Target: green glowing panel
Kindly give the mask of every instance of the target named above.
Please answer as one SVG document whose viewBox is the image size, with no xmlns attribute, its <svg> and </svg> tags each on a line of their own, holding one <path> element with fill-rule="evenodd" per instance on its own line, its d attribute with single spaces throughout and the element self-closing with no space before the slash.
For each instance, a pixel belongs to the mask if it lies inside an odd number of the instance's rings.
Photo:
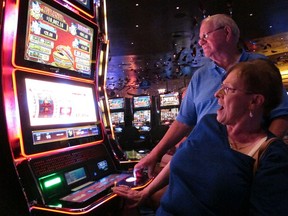
<svg viewBox="0 0 288 216">
<path fill-rule="evenodd" d="M 44 182 L 44 187 L 47 188 L 54 186 L 60 183 L 61 183 L 61 178 L 60 177 L 56 177 L 52 179 L 50 179 Z"/>
</svg>

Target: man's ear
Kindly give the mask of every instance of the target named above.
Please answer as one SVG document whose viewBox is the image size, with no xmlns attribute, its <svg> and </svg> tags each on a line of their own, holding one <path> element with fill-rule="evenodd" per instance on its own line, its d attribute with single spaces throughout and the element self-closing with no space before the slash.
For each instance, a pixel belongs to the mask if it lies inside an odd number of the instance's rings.
<svg viewBox="0 0 288 216">
<path fill-rule="evenodd" d="M 224 29 L 224 30 L 226 34 L 226 39 L 228 42 L 231 38 L 233 33 L 231 28 L 229 26 L 225 26 Z"/>
</svg>

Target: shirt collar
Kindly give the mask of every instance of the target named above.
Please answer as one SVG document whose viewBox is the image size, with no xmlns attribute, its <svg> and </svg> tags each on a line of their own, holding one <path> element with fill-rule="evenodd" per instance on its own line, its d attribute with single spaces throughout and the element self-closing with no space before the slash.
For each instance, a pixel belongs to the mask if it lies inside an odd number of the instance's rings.
<svg viewBox="0 0 288 216">
<path fill-rule="evenodd" d="M 219 66 L 213 61 L 211 59 L 210 65 L 209 63 L 209 68 L 212 69 L 216 69 L 219 73 L 223 74 L 221 73 L 226 73 L 226 70 Z M 249 54 L 244 50 L 243 49 L 240 57 L 239 62 L 247 61 L 249 57 Z"/>
<path fill-rule="evenodd" d="M 240 57 L 239 62 L 247 61 L 249 57 L 249 53 L 244 50 L 243 49 Z"/>
</svg>

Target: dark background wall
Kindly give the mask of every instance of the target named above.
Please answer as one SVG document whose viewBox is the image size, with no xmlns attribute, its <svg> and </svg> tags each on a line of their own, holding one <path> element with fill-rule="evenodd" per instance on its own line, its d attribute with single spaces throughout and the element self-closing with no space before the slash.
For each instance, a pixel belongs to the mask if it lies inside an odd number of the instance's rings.
<svg viewBox="0 0 288 216">
<path fill-rule="evenodd" d="M 107 0 L 108 28 L 108 33 L 110 44 L 107 87 L 109 95 L 129 96 L 144 93 L 154 95 L 158 93 L 157 88 L 165 88 L 170 91 L 181 91 L 188 83 L 195 70 L 202 64 L 203 53 L 197 43 L 199 24 L 204 17 L 218 13 L 224 13 L 230 15 L 239 25 L 241 32 L 241 38 L 247 49 L 265 54 L 276 62 L 281 70 L 285 70 L 288 60 L 287 56 L 288 32 L 288 18 L 286 14 L 288 10 L 288 0 L 282 0 L 204 0 L 193 1 L 189 0 L 116 0 Z M 140 88 L 142 81 L 148 81 L 152 86 L 145 90 Z"/>
</svg>

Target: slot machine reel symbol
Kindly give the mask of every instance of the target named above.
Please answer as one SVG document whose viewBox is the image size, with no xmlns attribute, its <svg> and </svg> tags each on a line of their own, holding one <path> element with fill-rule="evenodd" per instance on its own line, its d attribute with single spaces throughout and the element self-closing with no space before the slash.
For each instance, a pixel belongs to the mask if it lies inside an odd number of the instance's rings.
<svg viewBox="0 0 288 216">
<path fill-rule="evenodd" d="M 48 97 L 47 98 L 39 99 L 39 117 L 44 118 L 48 118 L 52 116 L 53 116 L 54 110 L 54 104 L 52 99 Z"/>
<path fill-rule="evenodd" d="M 72 111 L 72 107 L 67 106 L 63 107 L 65 106 L 61 107 L 60 108 L 60 115 L 63 116 L 71 116 Z"/>
<path fill-rule="evenodd" d="M 59 45 L 56 47 L 56 51 L 53 52 L 54 64 L 59 67 L 69 69 L 73 69 L 74 61 L 73 54 L 72 56 L 71 48 L 69 46 Z"/>
</svg>

